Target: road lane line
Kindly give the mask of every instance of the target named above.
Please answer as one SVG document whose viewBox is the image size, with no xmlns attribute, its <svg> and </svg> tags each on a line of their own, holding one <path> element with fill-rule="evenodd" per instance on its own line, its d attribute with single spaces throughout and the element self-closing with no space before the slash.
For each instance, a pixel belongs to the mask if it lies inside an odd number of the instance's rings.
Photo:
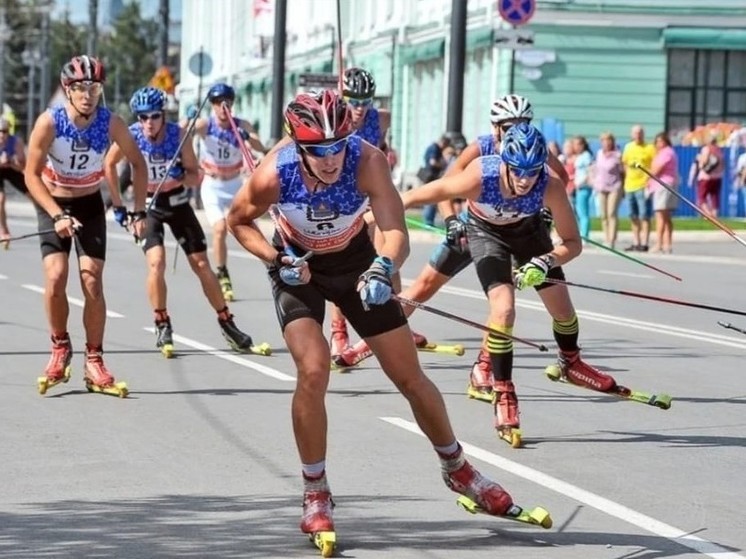
<svg viewBox="0 0 746 559">
<path fill-rule="evenodd" d="M 43 295 L 45 293 L 45 289 L 42 287 L 30 284 L 22 284 L 22 287 L 29 290 Z M 84 306 L 84 302 L 83 300 L 68 296 L 67 299 L 70 304 L 83 308 Z M 107 309 L 106 312 L 107 317 L 112 318 L 126 318 L 123 314 Z"/>
<path fill-rule="evenodd" d="M 687 533 L 687 532 L 629 508 L 621 504 L 571 484 L 468 443 L 461 442 L 465 454 L 507 472 L 560 494 L 651 533 L 714 559 L 746 559 L 743 555 L 732 552 L 712 542 Z M 379 417 L 385 422 L 420 436 L 425 436 L 415 423 L 398 417 Z"/>
<path fill-rule="evenodd" d="M 173 339 L 178 343 L 241 366 L 252 369 L 266 376 L 285 382 L 296 382 L 296 377 L 281 372 L 275 369 L 236 355 L 225 352 L 231 350 L 220 350 L 216 348 L 177 334 L 173 334 Z M 154 327 L 143 327 L 144 330 L 154 333 Z"/>
</svg>

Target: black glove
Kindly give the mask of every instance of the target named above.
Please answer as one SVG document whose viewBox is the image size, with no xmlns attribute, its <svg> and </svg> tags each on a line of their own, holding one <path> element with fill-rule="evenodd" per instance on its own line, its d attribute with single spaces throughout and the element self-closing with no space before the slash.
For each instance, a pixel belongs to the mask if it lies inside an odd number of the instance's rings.
<svg viewBox="0 0 746 559">
<path fill-rule="evenodd" d="M 446 243 L 453 248 L 459 251 L 463 251 L 466 247 L 467 241 L 467 237 L 466 226 L 461 220 L 454 216 L 450 216 L 445 219 L 446 231 Z"/>
</svg>

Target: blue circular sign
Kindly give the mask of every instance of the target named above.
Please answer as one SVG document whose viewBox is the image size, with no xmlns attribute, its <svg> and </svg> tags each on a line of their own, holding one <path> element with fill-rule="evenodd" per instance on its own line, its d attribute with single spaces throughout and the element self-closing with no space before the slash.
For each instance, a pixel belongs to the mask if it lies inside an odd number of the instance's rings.
<svg viewBox="0 0 746 559">
<path fill-rule="evenodd" d="M 503 20 L 515 26 L 526 24 L 530 20 L 534 13 L 536 6 L 536 0 L 498 0 L 498 11 Z"/>
<path fill-rule="evenodd" d="M 188 67 L 193 74 L 199 77 L 203 77 L 208 75 L 212 72 L 213 63 L 211 57 L 203 51 L 201 51 L 194 54 L 189 58 Z"/>
</svg>

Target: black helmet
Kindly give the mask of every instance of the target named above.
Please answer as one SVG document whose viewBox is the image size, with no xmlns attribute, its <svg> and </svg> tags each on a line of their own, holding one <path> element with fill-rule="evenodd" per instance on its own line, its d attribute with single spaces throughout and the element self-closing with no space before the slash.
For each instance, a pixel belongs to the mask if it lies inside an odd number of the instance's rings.
<svg viewBox="0 0 746 559">
<path fill-rule="evenodd" d="M 358 99 L 366 99 L 374 97 L 376 88 L 375 80 L 369 72 L 363 69 L 354 67 L 346 70 L 344 76 L 343 96 Z"/>
<path fill-rule="evenodd" d="M 445 133 L 443 137 L 448 140 L 449 144 L 456 149 L 461 150 L 465 148 L 468 144 L 465 137 L 461 132 L 454 131 L 450 131 Z"/>
</svg>

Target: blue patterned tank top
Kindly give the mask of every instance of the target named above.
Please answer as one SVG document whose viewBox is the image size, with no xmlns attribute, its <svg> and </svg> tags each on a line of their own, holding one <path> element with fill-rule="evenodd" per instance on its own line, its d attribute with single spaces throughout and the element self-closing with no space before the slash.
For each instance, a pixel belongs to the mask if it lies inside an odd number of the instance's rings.
<svg viewBox="0 0 746 559">
<path fill-rule="evenodd" d="M 364 140 L 376 147 L 379 147 L 381 143 L 381 132 L 379 114 L 378 110 L 371 106 L 366 113 L 362 126 L 352 134 L 360 137 Z"/>
<path fill-rule="evenodd" d="M 170 162 L 176 155 L 179 147 L 181 130 L 177 123 L 167 122 L 163 140 L 157 143 L 152 142 L 145 136 L 141 123 L 132 124 L 129 129 L 145 159 L 148 171 L 148 191 L 153 192 L 158 186 L 166 175 L 167 168 Z M 161 192 L 166 192 L 181 185 L 181 181 L 168 177 L 161 188 Z"/>
<path fill-rule="evenodd" d="M 482 135 L 477 138 L 478 145 L 480 152 L 480 156 L 497 155 L 499 154 L 499 151 L 495 149 L 495 137 L 490 134 L 485 134 L 487 135 Z"/>
</svg>

